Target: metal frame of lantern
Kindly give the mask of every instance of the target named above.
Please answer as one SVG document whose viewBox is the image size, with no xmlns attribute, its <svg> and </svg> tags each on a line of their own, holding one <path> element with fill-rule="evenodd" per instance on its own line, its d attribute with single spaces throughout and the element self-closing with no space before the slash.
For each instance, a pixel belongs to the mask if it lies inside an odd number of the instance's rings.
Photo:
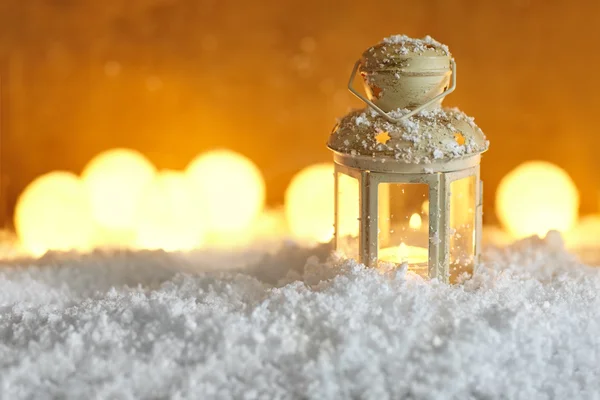
<svg viewBox="0 0 600 400">
<path fill-rule="evenodd" d="M 379 184 L 426 184 L 429 198 L 428 255 L 427 262 L 428 276 L 444 282 L 450 282 L 451 194 L 451 183 L 473 176 L 475 185 L 472 205 L 474 209 L 473 244 L 473 265 L 478 263 L 481 251 L 482 209 L 482 195 L 483 187 L 480 177 L 480 167 L 481 153 L 487 150 L 487 143 L 482 132 L 473 124 L 472 138 L 479 141 L 479 145 L 473 152 L 452 159 L 427 163 L 413 163 L 386 157 L 358 154 L 353 150 L 341 151 L 333 145 L 331 137 L 328 146 L 334 153 L 335 179 L 335 247 L 340 248 L 340 173 L 358 180 L 359 221 L 358 238 L 358 258 L 361 263 L 373 267 L 377 266 L 379 257 Z M 349 90 L 389 123 L 399 124 L 423 110 L 433 107 L 441 107 L 441 99 L 456 89 L 456 63 L 444 47 L 442 54 L 423 51 L 423 46 L 408 56 L 405 48 L 394 54 L 391 49 L 394 45 L 393 40 L 391 44 L 381 42 L 378 49 L 374 46 L 363 53 L 363 61 L 367 64 L 377 60 L 376 68 L 384 67 L 382 77 L 375 77 L 379 84 L 389 85 L 389 71 L 396 72 L 394 77 L 399 78 L 398 72 L 410 78 L 424 78 L 413 82 L 402 82 L 388 94 L 380 96 L 372 92 L 373 82 L 361 71 L 367 92 L 373 100 L 366 98 L 353 87 L 354 78 L 362 60 L 355 62 L 348 84 Z M 396 119 L 387 113 L 391 110 L 402 108 L 398 105 L 415 103 L 419 104 Z M 446 68 L 450 70 L 450 76 L 446 76 Z M 401 40 L 410 38 L 398 35 Z M 429 98 L 425 97 L 430 93 L 435 93 Z M 393 83 L 398 85 L 398 79 Z"/>
<path fill-rule="evenodd" d="M 429 197 L 429 227 L 430 237 L 428 251 L 428 274 L 430 278 L 437 278 L 448 283 L 450 274 L 448 260 L 450 232 L 450 183 L 473 175 L 477 183 L 475 187 L 475 242 L 474 253 L 475 261 L 479 261 L 481 246 L 482 209 L 482 193 L 483 185 L 480 179 L 480 155 L 475 156 L 449 163 L 437 164 L 429 164 L 427 173 L 423 171 L 423 167 L 418 165 L 376 161 L 371 157 L 349 156 L 335 151 L 334 155 L 335 177 L 335 244 L 338 240 L 339 173 L 356 178 L 359 184 L 359 261 L 367 266 L 376 267 L 378 258 L 379 200 L 378 185 L 382 183 L 419 183 L 428 185 Z M 431 233 L 439 234 L 439 241 L 431 240 Z"/>
</svg>

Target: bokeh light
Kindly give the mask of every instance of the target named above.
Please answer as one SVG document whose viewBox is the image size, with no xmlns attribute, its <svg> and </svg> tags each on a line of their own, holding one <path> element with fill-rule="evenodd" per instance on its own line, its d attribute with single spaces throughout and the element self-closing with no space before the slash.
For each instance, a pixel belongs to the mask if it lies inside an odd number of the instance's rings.
<svg viewBox="0 0 600 400">
<path fill-rule="evenodd" d="M 84 183 L 89 193 L 94 217 L 100 227 L 110 230 L 129 230 L 134 228 L 135 208 L 143 191 L 152 181 L 155 175 L 155 167 L 140 153 L 133 150 L 119 148 L 102 152 L 92 159 L 85 167 L 82 173 Z"/>
<path fill-rule="evenodd" d="M 600 214 L 590 214 L 580 218 L 572 229 L 564 235 L 565 242 L 568 247 L 574 249 L 580 249 L 585 248 L 594 249 L 592 253 L 597 253 L 596 249 L 598 248 L 598 239 L 600 236 Z"/>
<path fill-rule="evenodd" d="M 68 172 L 56 171 L 40 176 L 30 183 L 18 198 L 14 218 L 15 228 L 23 247 L 33 254 L 39 256 L 50 250 L 66 251 L 71 250 L 87 250 L 91 245 L 94 232 L 94 225 L 89 198 L 82 182 L 76 175 Z"/>
<path fill-rule="evenodd" d="M 255 240 L 270 241 L 279 241 L 283 238 L 289 237 L 289 231 L 285 217 L 285 212 L 283 207 L 276 207 L 278 208 L 265 209 L 258 218 L 252 229 L 252 235 Z"/>
<path fill-rule="evenodd" d="M 285 193 L 285 212 L 289 227 L 293 235 L 298 238 L 325 243 L 332 239 L 334 232 L 334 167 L 332 163 L 321 163 L 309 166 L 297 173 L 292 179 Z M 359 227 L 357 220 L 359 214 L 358 181 L 346 175 L 340 175 L 339 183 L 340 187 L 339 192 L 341 196 L 339 211 L 340 235 L 357 236 Z"/>
<path fill-rule="evenodd" d="M 422 224 L 422 219 L 420 215 L 416 213 L 413 213 L 410 218 L 409 221 L 409 227 L 414 230 L 417 230 L 421 228 Z"/>
<path fill-rule="evenodd" d="M 430 203 L 429 200 L 425 200 L 422 204 L 421 209 L 422 214 L 426 215 L 427 217 L 429 214 Z"/>
<path fill-rule="evenodd" d="M 197 247 L 202 243 L 204 227 L 200 218 L 198 206 L 194 203 L 188 181 L 183 173 L 175 171 L 160 171 L 150 185 L 143 191 L 136 209 L 136 246 L 148 249 L 163 249 L 168 251 L 183 250 L 189 250 Z"/>
<path fill-rule="evenodd" d="M 202 210 L 202 218 L 205 223 L 208 232 L 218 235 L 239 232 L 248 229 L 264 208 L 266 195 L 266 187 L 264 179 L 260 171 L 252 161 L 244 156 L 229 150 L 216 150 L 199 155 L 187 166 L 186 173 L 189 180 L 197 207 Z M 233 242 L 236 238 L 230 238 L 229 242 Z"/>
<path fill-rule="evenodd" d="M 550 229 L 565 232 L 572 228 L 577 219 L 579 204 L 579 193 L 572 179 L 563 169 L 551 163 L 542 161 L 530 161 L 522 164 L 507 174 L 499 184 L 496 194 L 496 209 L 498 218 L 506 230 L 515 238 L 520 238 L 535 235 L 543 237 Z"/>
</svg>

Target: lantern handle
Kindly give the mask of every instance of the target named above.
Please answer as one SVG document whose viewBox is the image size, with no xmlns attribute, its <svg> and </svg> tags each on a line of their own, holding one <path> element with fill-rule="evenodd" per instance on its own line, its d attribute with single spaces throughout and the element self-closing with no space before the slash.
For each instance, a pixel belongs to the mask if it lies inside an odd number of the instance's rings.
<svg viewBox="0 0 600 400">
<path fill-rule="evenodd" d="M 398 123 L 416 114 L 428 106 L 453 92 L 456 88 L 456 64 L 453 58 L 450 61 L 452 75 L 450 87 L 443 92 L 414 109 L 398 118 L 394 118 L 392 117 L 378 106 L 355 89 L 353 85 L 355 76 L 361 60 L 356 61 L 351 74 L 348 84 L 349 91 L 377 112 L 388 121 L 394 123 Z"/>
</svg>

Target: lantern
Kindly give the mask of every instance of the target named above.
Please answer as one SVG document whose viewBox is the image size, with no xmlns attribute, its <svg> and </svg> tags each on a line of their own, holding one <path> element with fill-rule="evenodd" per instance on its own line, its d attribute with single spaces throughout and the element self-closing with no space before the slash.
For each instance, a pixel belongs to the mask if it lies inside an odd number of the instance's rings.
<svg viewBox="0 0 600 400">
<path fill-rule="evenodd" d="M 338 252 L 373 267 L 405 267 L 422 276 L 453 283 L 462 273 L 472 271 L 478 260 L 481 248 L 482 186 L 480 179 L 480 160 L 489 143 L 472 118 L 457 109 L 441 108 L 441 101 L 456 88 L 456 65 L 447 47 L 429 37 L 414 40 L 402 34 L 387 38 L 365 51 L 353 69 L 348 86 L 349 90 L 366 103 L 367 107 L 350 113 L 340 120 L 329 137 L 328 146 L 334 153 L 335 173 L 335 245 Z M 358 205 L 355 216 L 340 213 L 342 197 L 346 203 L 350 195 Z M 354 76 L 358 72 L 362 75 L 366 97 L 353 87 Z M 341 186 L 340 181 L 354 179 L 358 184 Z M 354 187 L 355 193 L 340 193 Z M 357 229 L 347 229 L 351 223 Z"/>
</svg>

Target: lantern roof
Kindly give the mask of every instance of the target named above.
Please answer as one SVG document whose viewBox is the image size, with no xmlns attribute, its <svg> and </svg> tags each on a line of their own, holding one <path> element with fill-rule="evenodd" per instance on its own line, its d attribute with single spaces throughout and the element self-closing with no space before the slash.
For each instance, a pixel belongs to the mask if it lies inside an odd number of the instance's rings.
<svg viewBox="0 0 600 400">
<path fill-rule="evenodd" d="M 336 152 L 353 156 L 369 156 L 377 158 L 389 159 L 411 164 L 424 164 L 437 163 L 465 158 L 483 153 L 488 149 L 489 143 L 481 129 L 475 124 L 474 119 L 455 108 L 444 108 L 438 107 L 420 112 L 397 123 L 389 122 L 373 109 L 368 107 L 354 111 L 342 118 L 334 128 L 328 142 L 328 147 Z M 408 113 L 408 109 L 389 111 L 389 115 L 394 118 L 399 118 Z"/>
<path fill-rule="evenodd" d="M 427 69 L 441 69 L 445 66 L 447 67 L 451 55 L 448 47 L 429 36 L 420 39 L 416 38 L 411 38 L 405 35 L 394 35 L 384 39 L 380 42 L 364 51 L 361 58 L 361 72 L 367 72 L 380 71 L 399 68 L 406 70 L 410 70 L 416 67 L 422 69 L 422 63 L 416 63 L 415 60 L 421 58 L 426 58 L 429 64 Z"/>
</svg>

